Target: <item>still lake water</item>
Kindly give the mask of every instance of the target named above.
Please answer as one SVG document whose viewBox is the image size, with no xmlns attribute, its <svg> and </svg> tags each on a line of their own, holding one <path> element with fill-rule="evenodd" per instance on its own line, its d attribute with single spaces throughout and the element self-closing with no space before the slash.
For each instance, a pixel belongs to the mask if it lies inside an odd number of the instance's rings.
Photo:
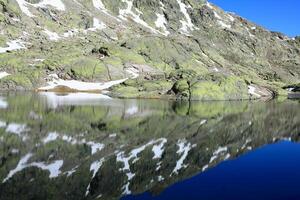
<svg viewBox="0 0 300 200">
<path fill-rule="evenodd" d="M 100 98 L 96 95 L 73 94 L 65 95 L 26 93 L 2 93 L 0 99 L 0 200 L 54 199 L 52 200 L 111 199 L 173 199 L 237 200 L 258 199 L 270 200 L 277 199 L 300 199 L 300 145 L 298 144 L 300 133 L 300 105 L 299 101 L 241 102 L 177 102 L 162 100 L 124 100 Z"/>
</svg>

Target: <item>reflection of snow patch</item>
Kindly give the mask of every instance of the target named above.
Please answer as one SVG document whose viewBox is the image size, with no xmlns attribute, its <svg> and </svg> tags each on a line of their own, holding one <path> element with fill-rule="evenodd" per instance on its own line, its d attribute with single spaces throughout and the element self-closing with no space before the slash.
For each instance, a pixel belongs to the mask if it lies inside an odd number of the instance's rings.
<svg viewBox="0 0 300 200">
<path fill-rule="evenodd" d="M 44 98 L 45 98 L 48 106 L 52 108 L 56 108 L 60 106 L 69 105 L 83 105 L 100 104 L 104 101 L 110 100 L 112 99 L 108 96 L 100 94 L 92 93 L 71 93 L 64 95 L 60 95 L 50 92 L 40 92 L 39 95 Z"/>
<path fill-rule="evenodd" d="M 181 155 L 181 156 L 177 162 L 175 167 L 172 172 L 172 174 L 178 174 L 178 171 L 183 168 L 187 167 L 187 165 L 183 165 L 184 161 L 188 155 L 188 153 L 191 149 L 192 147 L 190 143 L 187 143 L 187 145 L 185 140 L 184 140 L 177 142 L 177 145 L 179 148 L 177 152 L 177 154 Z"/>
<path fill-rule="evenodd" d="M 0 121 L 0 128 L 5 128 L 6 127 L 6 123 L 2 121 Z"/>
<path fill-rule="evenodd" d="M 28 164 L 26 164 L 32 156 L 31 152 L 30 154 L 26 154 L 23 158 L 21 158 L 17 166 L 14 170 L 11 170 L 7 176 L 3 181 L 3 183 L 4 183 L 11 178 L 17 173 L 21 171 L 26 168 L 31 167 L 35 167 L 39 168 L 43 170 L 48 170 L 50 174 L 49 177 L 49 178 L 53 178 L 58 177 L 61 172 L 60 169 L 61 168 L 63 164 L 63 160 L 59 160 L 55 161 L 51 164 L 48 165 L 42 162 L 35 162 Z"/>
<path fill-rule="evenodd" d="M 128 115 L 133 115 L 137 113 L 138 113 L 138 107 L 136 106 L 131 106 L 131 107 L 127 109 L 125 113 Z"/>
<path fill-rule="evenodd" d="M 219 147 L 214 153 L 213 151 L 213 156 L 211 158 L 209 163 L 211 163 L 216 159 L 217 159 L 219 155 L 223 153 L 228 151 L 228 148 L 226 147 Z"/>
<path fill-rule="evenodd" d="M 91 148 L 91 153 L 92 155 L 100 151 L 104 148 L 105 145 L 100 143 L 90 142 L 88 142 L 87 145 L 89 145 Z"/>
<path fill-rule="evenodd" d="M 98 143 L 92 141 L 88 141 L 88 142 L 84 139 L 83 139 L 79 141 L 77 139 L 67 135 L 60 136 L 58 133 L 54 132 L 50 133 L 49 133 L 47 137 L 42 140 L 44 144 L 46 144 L 50 142 L 54 141 L 58 139 L 60 139 L 64 141 L 73 145 L 80 144 L 85 144 L 91 148 L 91 153 L 92 155 L 102 150 L 105 146 L 104 144 Z"/>
<path fill-rule="evenodd" d="M 6 129 L 6 132 L 15 134 L 19 136 L 24 132 L 27 131 L 27 126 L 24 124 L 22 124 L 12 123 L 8 125 Z"/>
<path fill-rule="evenodd" d="M 125 172 L 128 178 L 128 181 L 126 185 L 123 186 L 123 194 L 130 194 L 131 192 L 129 189 L 130 184 L 130 180 L 136 175 L 130 171 L 130 166 L 129 162 L 133 159 L 132 163 L 134 163 L 138 161 L 139 160 L 138 155 L 139 154 L 147 148 L 147 147 L 157 143 L 165 140 L 166 139 L 162 138 L 157 140 L 152 140 L 146 144 L 142 146 L 135 149 L 131 150 L 128 156 L 126 156 L 124 151 L 122 152 L 117 153 L 116 157 L 117 155 L 116 161 L 118 162 L 122 162 L 124 166 L 119 170 Z"/>
<path fill-rule="evenodd" d="M 153 146 L 152 150 L 154 154 L 153 160 L 154 159 L 159 159 L 161 158 L 164 151 L 164 148 L 163 148 L 165 144 L 167 141 L 168 140 L 163 138 L 160 144 L 156 145 Z"/>
<path fill-rule="evenodd" d="M 8 107 L 8 103 L 1 97 L 0 98 L 0 109 L 6 109 Z"/>
<path fill-rule="evenodd" d="M 90 167 L 90 171 L 93 172 L 92 181 L 93 179 L 94 178 L 101 167 L 103 163 L 105 160 L 103 157 L 100 161 L 96 161 L 92 163 Z M 90 182 L 86 190 L 86 194 L 85 195 L 87 196 L 89 194 L 90 184 Z"/>
<path fill-rule="evenodd" d="M 43 143 L 46 144 L 50 142 L 54 141 L 60 136 L 55 132 L 51 132 L 53 133 L 49 133 L 47 137 L 43 139 Z"/>
</svg>

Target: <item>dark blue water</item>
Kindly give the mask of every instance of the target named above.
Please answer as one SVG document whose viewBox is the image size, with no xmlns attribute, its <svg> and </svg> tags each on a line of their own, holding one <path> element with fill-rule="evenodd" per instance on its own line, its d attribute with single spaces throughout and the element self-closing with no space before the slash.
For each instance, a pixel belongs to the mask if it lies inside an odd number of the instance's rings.
<svg viewBox="0 0 300 200">
<path fill-rule="evenodd" d="M 154 199 L 159 200 L 164 199 L 181 200 L 185 199 L 192 200 L 273 200 L 300 200 L 300 144 L 284 141 L 276 144 L 266 146 L 249 153 L 234 160 L 230 160 L 222 163 L 216 167 L 187 180 L 175 184 L 167 189 L 158 196 L 154 196 L 148 192 L 135 196 L 129 196 L 122 198 L 125 200 L 147 200 Z"/>
</svg>

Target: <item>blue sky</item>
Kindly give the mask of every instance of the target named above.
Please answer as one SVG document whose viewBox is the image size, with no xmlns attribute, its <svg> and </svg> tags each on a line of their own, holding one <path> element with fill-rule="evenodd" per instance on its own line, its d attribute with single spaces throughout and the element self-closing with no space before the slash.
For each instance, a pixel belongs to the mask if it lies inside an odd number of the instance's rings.
<svg viewBox="0 0 300 200">
<path fill-rule="evenodd" d="M 266 28 L 273 31 L 278 31 L 286 34 L 292 36 L 300 35 L 300 0 L 210 0 L 208 1 L 218 6 L 227 11 L 233 12 L 245 18 Z"/>
</svg>

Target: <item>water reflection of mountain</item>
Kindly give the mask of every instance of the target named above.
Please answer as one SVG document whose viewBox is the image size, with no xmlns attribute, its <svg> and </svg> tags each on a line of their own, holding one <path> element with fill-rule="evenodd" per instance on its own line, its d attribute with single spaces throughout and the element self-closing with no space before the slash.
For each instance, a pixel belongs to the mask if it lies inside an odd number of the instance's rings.
<svg viewBox="0 0 300 200">
<path fill-rule="evenodd" d="M 178 103 L 162 100 L 119 100 L 95 99 L 93 103 L 89 102 L 63 101 L 53 107 L 53 97 L 49 98 L 35 94 L 9 94 L 2 97 L 0 111 L 0 178 L 2 182 L 0 186 L 0 199 L 96 199 L 118 199 L 122 196 L 131 193 L 135 194 L 150 191 L 156 195 L 172 184 L 192 176 L 202 171 L 215 166 L 224 160 L 235 158 L 258 147 L 284 139 L 289 139 L 297 141 L 300 130 L 300 122 L 299 103 L 291 101 L 262 103 L 254 102 L 184 102 Z"/>
</svg>

